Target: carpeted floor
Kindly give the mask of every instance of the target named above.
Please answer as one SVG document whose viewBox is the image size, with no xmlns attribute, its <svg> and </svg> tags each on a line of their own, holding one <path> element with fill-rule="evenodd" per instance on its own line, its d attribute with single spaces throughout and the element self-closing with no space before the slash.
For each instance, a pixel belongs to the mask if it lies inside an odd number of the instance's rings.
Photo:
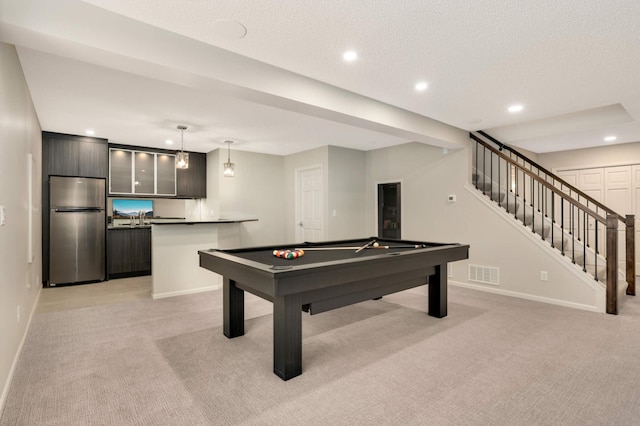
<svg viewBox="0 0 640 426">
<path fill-rule="evenodd" d="M 35 314 L 0 421 L 1 425 L 363 425 L 381 424 L 396 425 L 637 425 L 640 419 L 640 301 L 636 298 L 627 300 L 619 316 L 603 315 L 450 287 L 449 316 L 440 320 L 426 315 L 427 297 L 405 292 L 314 316 L 303 315 L 303 374 L 285 383 L 272 373 L 272 329 L 271 304 L 247 294 L 245 336 L 230 340 L 222 335 L 222 300 L 220 291 L 156 300 L 150 299 Z"/>
</svg>

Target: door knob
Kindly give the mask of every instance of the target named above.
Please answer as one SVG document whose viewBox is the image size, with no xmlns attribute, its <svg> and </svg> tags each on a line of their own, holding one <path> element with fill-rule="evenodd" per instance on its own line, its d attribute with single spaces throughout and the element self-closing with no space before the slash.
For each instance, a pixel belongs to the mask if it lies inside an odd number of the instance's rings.
<svg viewBox="0 0 640 426">
<path fill-rule="evenodd" d="M 303 222 L 300 222 L 299 225 L 299 227 L 303 227 Z"/>
</svg>

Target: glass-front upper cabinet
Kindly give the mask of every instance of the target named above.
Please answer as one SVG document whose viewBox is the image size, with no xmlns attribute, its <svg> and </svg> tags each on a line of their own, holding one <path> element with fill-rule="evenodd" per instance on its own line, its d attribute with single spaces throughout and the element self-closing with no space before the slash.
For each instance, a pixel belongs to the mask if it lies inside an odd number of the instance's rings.
<svg viewBox="0 0 640 426">
<path fill-rule="evenodd" d="M 126 195 L 171 196 L 176 196 L 176 182 L 175 155 L 153 152 L 110 148 L 110 166 L 109 170 L 110 186 L 109 194 Z"/>
<path fill-rule="evenodd" d="M 134 194 L 155 195 L 155 162 L 156 154 L 148 152 L 134 152 L 135 164 L 134 171 L 135 169 Z"/>
<path fill-rule="evenodd" d="M 128 194 L 132 193 L 133 174 L 132 173 L 133 168 L 132 157 L 133 153 L 132 151 L 117 149 L 110 149 L 110 176 L 109 193 L 121 193 Z"/>
<path fill-rule="evenodd" d="M 157 195 L 176 195 L 176 178 L 175 155 L 157 153 L 156 158 L 157 165 L 156 182 Z"/>
</svg>

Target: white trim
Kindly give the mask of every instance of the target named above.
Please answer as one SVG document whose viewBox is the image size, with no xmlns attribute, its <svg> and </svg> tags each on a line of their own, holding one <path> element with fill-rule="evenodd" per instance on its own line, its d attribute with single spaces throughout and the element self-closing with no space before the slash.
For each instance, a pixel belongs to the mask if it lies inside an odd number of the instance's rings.
<svg viewBox="0 0 640 426">
<path fill-rule="evenodd" d="M 500 288 L 488 287 L 455 281 L 449 279 L 449 284 L 454 286 L 476 290 L 491 293 L 534 301 L 566 307 L 600 313 L 604 313 L 604 309 L 599 308 L 601 302 L 599 299 L 596 306 L 582 304 L 551 298 L 506 290 Z M 605 304 L 603 300 L 601 304 Z"/>
<path fill-rule="evenodd" d="M 10 387 L 24 344 L 29 331 L 32 320 L 37 308 L 42 288 L 43 287 L 39 287 L 38 293 L 35 299 L 28 321 L 26 325 L 24 334 L 19 345 L 15 355 L 9 371 L 7 377 L 2 393 L 0 397 L 0 414 L 3 412 Z"/>
<path fill-rule="evenodd" d="M 193 294 L 212 291 L 221 289 L 223 287 L 219 284 L 217 285 L 203 287 L 192 289 L 182 290 L 170 292 L 160 293 L 152 293 L 152 299 L 156 300 L 159 299 L 178 296 Z"/>
</svg>

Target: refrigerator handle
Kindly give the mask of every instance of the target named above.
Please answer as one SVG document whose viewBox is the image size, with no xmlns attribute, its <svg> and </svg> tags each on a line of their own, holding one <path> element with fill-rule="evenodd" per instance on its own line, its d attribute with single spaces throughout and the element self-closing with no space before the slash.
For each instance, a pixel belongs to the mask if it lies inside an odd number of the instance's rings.
<svg viewBox="0 0 640 426">
<path fill-rule="evenodd" d="M 104 210 L 103 209 L 95 207 L 96 208 L 86 208 L 82 207 L 78 208 L 68 207 L 60 207 L 58 208 L 52 208 L 51 211 L 56 212 L 64 213 L 65 212 L 101 212 Z"/>
</svg>

